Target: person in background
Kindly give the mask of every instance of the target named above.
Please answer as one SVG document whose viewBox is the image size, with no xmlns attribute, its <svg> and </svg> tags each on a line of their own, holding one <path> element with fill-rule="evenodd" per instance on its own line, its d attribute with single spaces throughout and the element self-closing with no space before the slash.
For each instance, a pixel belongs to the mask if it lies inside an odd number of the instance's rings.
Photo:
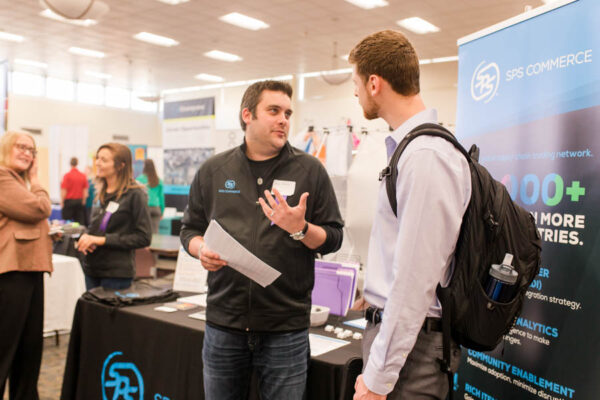
<svg viewBox="0 0 600 400">
<path fill-rule="evenodd" d="M 85 226 L 89 226 L 91 219 L 91 214 L 92 208 L 94 204 L 95 198 L 95 182 L 94 184 L 95 179 L 91 170 L 89 167 L 86 167 L 86 173 L 88 185 L 88 193 L 85 204 Z"/>
<path fill-rule="evenodd" d="M 148 195 L 148 203 L 152 225 L 152 233 L 158 233 L 160 220 L 165 208 L 165 201 L 163 189 L 163 182 L 158 176 L 152 159 L 146 159 L 144 162 L 143 173 L 137 177 L 137 181 L 146 186 Z"/>
<path fill-rule="evenodd" d="M 61 185 L 61 197 L 62 219 L 74 221 L 84 225 L 86 221 L 85 214 L 85 205 L 88 194 L 88 182 L 86 176 L 77 169 L 78 160 L 75 156 L 70 159 L 71 170 L 64 175 Z"/>
<path fill-rule="evenodd" d="M 260 396 L 264 400 L 301 400 L 305 392 L 309 355 L 308 327 L 310 323 L 311 293 L 314 282 L 314 262 L 316 253 L 326 254 L 338 250 L 341 244 L 343 223 L 331 181 L 324 167 L 317 159 L 290 145 L 287 140 L 290 123 L 292 87 L 287 83 L 278 81 L 263 81 L 251 84 L 243 95 L 240 112 L 240 123 L 245 133 L 244 143 L 238 147 L 216 155 L 204 163 L 194 177 L 180 235 L 183 247 L 209 271 L 205 334 L 202 351 L 205 396 L 207 400 L 239 400 L 247 398 L 251 366 L 258 372 Z M 227 265 L 227 254 L 218 255 L 205 246 L 204 235 L 209 223 L 213 219 L 246 248 L 282 274 L 271 284 L 264 288 Z"/>
<path fill-rule="evenodd" d="M 152 240 L 150 216 L 147 204 L 147 196 L 143 188 L 133 180 L 131 152 L 127 146 L 116 143 L 109 143 L 100 146 L 96 154 L 96 175 L 99 186 L 98 193 L 99 206 L 94 208 L 88 232 L 79 238 L 76 249 L 85 254 L 84 271 L 87 290 L 100 286 L 110 289 L 121 289 L 129 287 L 135 275 L 135 249 L 149 246 Z"/>
<path fill-rule="evenodd" d="M 397 218 L 388 201 L 385 179 L 380 185 L 377 206 L 370 237 L 364 292 L 367 324 L 362 342 L 364 366 L 363 373 L 356 379 L 354 400 L 445 399 L 449 390 L 447 377 L 439 362 L 442 357 L 441 307 L 436 295 L 437 284 L 446 285 L 451 275 L 455 247 L 464 215 L 470 201 L 471 187 L 470 171 L 466 158 L 448 141 L 440 137 L 419 136 L 406 147 L 397 165 L 398 177 L 395 183 L 397 196 Z M 425 123 L 437 123 L 437 110 L 426 108 L 420 95 L 419 61 L 413 46 L 401 32 L 386 30 L 367 36 L 350 52 L 349 61 L 353 66 L 354 93 L 367 119 L 383 118 L 394 130 L 385 140 L 389 159 L 400 142 L 411 130 Z M 456 342 L 451 342 L 451 369 L 455 372 L 460 360 L 460 349 Z"/>
<path fill-rule="evenodd" d="M 7 132 L 0 140 L 0 338 L 0 396 L 4 393 L 6 381 L 9 380 L 9 399 L 38 399 L 37 385 L 41 362 L 43 342 L 43 327 L 44 293 L 43 272 L 52 272 L 52 247 L 47 219 L 51 212 L 51 204 L 48 193 L 41 186 L 38 177 L 35 142 L 32 136 L 23 133 Z"/>
</svg>

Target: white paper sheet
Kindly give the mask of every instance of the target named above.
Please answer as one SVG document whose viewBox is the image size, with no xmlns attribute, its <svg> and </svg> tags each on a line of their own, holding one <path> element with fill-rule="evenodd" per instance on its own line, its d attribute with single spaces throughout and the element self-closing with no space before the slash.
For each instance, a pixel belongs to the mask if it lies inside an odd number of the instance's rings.
<svg viewBox="0 0 600 400">
<path fill-rule="evenodd" d="M 196 295 L 185 297 L 181 297 L 177 299 L 177 302 L 184 303 L 190 303 L 198 305 L 202 307 L 206 307 L 207 305 L 206 298 L 207 300 L 207 295 L 205 294 L 199 294 L 201 295 Z"/>
<path fill-rule="evenodd" d="M 337 349 L 351 343 L 348 341 L 310 333 L 309 336 L 310 348 L 310 352 L 311 356 L 318 356 Z"/>
<path fill-rule="evenodd" d="M 344 321 L 343 324 L 356 328 L 363 329 L 363 330 L 366 329 L 367 321 L 365 318 L 359 318 L 359 319 Z"/>
<path fill-rule="evenodd" d="M 173 290 L 178 291 L 201 293 L 206 293 L 206 281 L 208 271 L 204 268 L 199 260 L 191 256 L 181 247 L 180 247 L 177 259 L 173 286 Z"/>
<path fill-rule="evenodd" d="M 191 318 L 199 320 L 206 321 L 206 314 L 203 310 L 202 312 L 192 313 L 194 314 L 189 314 L 188 317 Z"/>
<path fill-rule="evenodd" d="M 209 249 L 219 254 L 222 259 L 226 260 L 229 266 L 261 285 L 265 288 L 281 275 L 281 273 L 262 261 L 250 252 L 226 232 L 215 220 L 211 220 L 204 236 L 204 240 Z"/>
</svg>

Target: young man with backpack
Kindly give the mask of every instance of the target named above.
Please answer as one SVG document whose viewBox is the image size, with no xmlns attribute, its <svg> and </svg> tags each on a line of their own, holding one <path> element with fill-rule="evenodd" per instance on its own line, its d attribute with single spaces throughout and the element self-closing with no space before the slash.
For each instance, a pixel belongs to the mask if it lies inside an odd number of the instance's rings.
<svg viewBox="0 0 600 400">
<path fill-rule="evenodd" d="M 447 377 L 439 366 L 443 358 L 441 307 L 435 292 L 439 282 L 444 287 L 452 275 L 455 248 L 471 195 L 471 176 L 467 159 L 452 143 L 440 137 L 418 136 L 406 147 L 397 165 L 397 178 L 395 182 L 397 209 L 393 210 L 388 199 L 385 180 L 380 186 L 377 208 L 371 233 L 364 291 L 367 324 L 363 341 L 364 372 L 356 379 L 354 400 L 446 398 L 449 388 Z M 426 108 L 419 94 L 419 63 L 415 50 L 403 34 L 388 30 L 368 35 L 350 53 L 349 60 L 353 67 L 355 93 L 367 119 L 383 118 L 394 131 L 385 140 L 389 159 L 406 134 L 424 123 L 437 123 L 437 111 Z M 452 339 L 450 349 L 450 370 L 456 370 L 460 359 L 460 348 Z"/>
</svg>

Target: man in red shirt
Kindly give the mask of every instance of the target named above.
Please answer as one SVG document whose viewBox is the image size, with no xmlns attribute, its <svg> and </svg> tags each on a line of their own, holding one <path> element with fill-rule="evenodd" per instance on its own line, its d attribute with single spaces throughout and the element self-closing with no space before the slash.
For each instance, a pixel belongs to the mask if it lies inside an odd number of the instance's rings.
<svg viewBox="0 0 600 400">
<path fill-rule="evenodd" d="M 71 170 L 64 175 L 61 187 L 61 195 L 62 217 L 65 220 L 69 220 L 78 222 L 83 225 L 85 222 L 85 205 L 88 194 L 88 184 L 86 176 L 77 169 L 78 159 L 74 157 L 70 160 Z"/>
</svg>

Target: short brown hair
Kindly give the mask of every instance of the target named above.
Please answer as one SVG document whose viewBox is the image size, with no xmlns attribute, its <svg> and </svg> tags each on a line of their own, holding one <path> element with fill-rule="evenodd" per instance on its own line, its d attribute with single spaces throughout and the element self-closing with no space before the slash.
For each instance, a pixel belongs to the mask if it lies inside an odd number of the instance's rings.
<svg viewBox="0 0 600 400">
<path fill-rule="evenodd" d="M 74 167 L 78 165 L 78 161 L 77 157 L 72 157 L 70 160 L 70 165 Z"/>
<path fill-rule="evenodd" d="M 419 60 L 413 47 L 406 37 L 400 32 L 391 30 L 385 30 L 369 35 L 356 45 L 349 55 L 349 62 L 356 65 L 356 71 L 365 83 L 370 75 L 378 75 L 390 84 L 394 91 L 405 96 L 415 95 L 420 92 L 419 77 Z"/>
<path fill-rule="evenodd" d="M 114 167 L 117 172 L 117 201 L 128 189 L 142 187 L 133 180 L 132 157 L 132 153 L 128 147 L 119 143 L 106 143 L 99 147 L 96 153 L 96 159 L 100 150 L 105 149 L 109 150 L 113 157 Z M 106 197 L 106 188 L 107 184 L 105 178 L 97 178 L 99 183 L 98 199 L 103 203 Z"/>
<path fill-rule="evenodd" d="M 242 114 L 243 109 L 247 108 L 255 119 L 256 117 L 256 108 L 261 99 L 263 91 L 267 90 L 285 93 L 291 99 L 293 92 L 291 85 L 286 82 L 271 80 L 266 80 L 253 83 L 247 88 L 242 98 L 239 116 L 241 127 L 244 132 L 246 129 L 246 123 L 243 121 Z"/>
</svg>

